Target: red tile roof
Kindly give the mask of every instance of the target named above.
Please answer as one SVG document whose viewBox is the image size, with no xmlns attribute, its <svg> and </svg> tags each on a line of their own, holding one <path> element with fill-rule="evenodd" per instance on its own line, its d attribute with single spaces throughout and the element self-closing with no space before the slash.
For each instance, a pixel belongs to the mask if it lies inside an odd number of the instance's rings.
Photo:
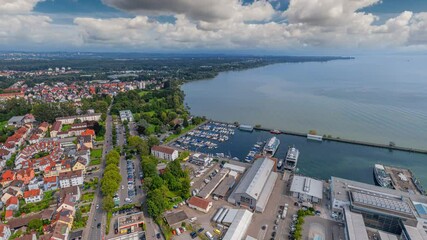
<svg viewBox="0 0 427 240">
<path fill-rule="evenodd" d="M 13 217 L 13 211 L 11 210 L 6 210 L 5 214 L 5 218 L 7 219 Z"/>
<path fill-rule="evenodd" d="M 0 157 L 7 156 L 10 152 L 9 151 L 4 149 L 0 149 Z"/>
<path fill-rule="evenodd" d="M 197 207 L 204 209 L 207 209 L 209 205 L 212 202 L 208 200 L 207 200 L 194 196 L 192 197 L 188 200 L 188 204 L 190 204 Z"/>
<path fill-rule="evenodd" d="M 95 131 L 91 129 L 86 129 L 85 131 L 80 134 L 83 136 L 90 136 L 88 135 L 92 136 L 95 136 Z"/>
<path fill-rule="evenodd" d="M 10 170 L 7 170 L 3 173 L 2 177 L 2 181 L 4 181 L 13 180 L 15 176 L 15 172 L 14 172 Z"/>
<path fill-rule="evenodd" d="M 36 189 L 32 190 L 26 191 L 24 193 L 24 198 L 26 198 L 38 196 L 40 195 L 40 189 Z"/>
<path fill-rule="evenodd" d="M 45 177 L 44 180 L 45 183 L 53 183 L 57 182 L 57 176 L 52 176 L 50 177 Z"/>
<path fill-rule="evenodd" d="M 173 153 L 175 150 L 171 148 L 163 146 L 153 146 L 152 149 L 152 151 L 156 151 L 161 152 L 168 154 L 173 154 Z"/>
<path fill-rule="evenodd" d="M 12 204 L 14 205 L 18 204 L 18 198 L 15 196 L 11 196 L 6 202 L 6 206 L 12 205 Z"/>
</svg>

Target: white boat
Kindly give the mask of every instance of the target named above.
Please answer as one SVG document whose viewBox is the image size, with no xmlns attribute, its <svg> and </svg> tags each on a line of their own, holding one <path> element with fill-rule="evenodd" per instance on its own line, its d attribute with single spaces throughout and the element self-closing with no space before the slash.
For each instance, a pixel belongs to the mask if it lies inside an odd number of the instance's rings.
<svg viewBox="0 0 427 240">
<path fill-rule="evenodd" d="M 311 134 L 307 134 L 307 139 L 312 140 L 319 141 L 323 141 L 323 136 Z"/>
<path fill-rule="evenodd" d="M 375 179 L 378 185 L 379 185 L 382 187 L 389 188 L 393 188 L 391 178 L 387 172 L 386 173 L 385 168 L 383 165 L 379 164 L 375 164 L 374 167 L 374 173 Z"/>
<path fill-rule="evenodd" d="M 280 144 L 280 140 L 276 137 L 272 137 L 272 138 L 268 140 L 267 144 L 265 145 L 263 150 L 265 155 L 274 156 Z"/>
<path fill-rule="evenodd" d="M 299 156 L 299 150 L 293 146 L 289 148 L 285 157 L 284 169 L 291 171 L 295 171 L 297 164 Z"/>
</svg>

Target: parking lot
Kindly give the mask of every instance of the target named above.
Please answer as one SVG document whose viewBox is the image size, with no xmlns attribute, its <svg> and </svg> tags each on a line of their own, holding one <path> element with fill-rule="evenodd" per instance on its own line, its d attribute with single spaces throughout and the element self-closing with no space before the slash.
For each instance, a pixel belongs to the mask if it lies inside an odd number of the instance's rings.
<svg viewBox="0 0 427 240">
<path fill-rule="evenodd" d="M 190 235 L 191 231 L 189 225 L 191 224 L 193 227 L 193 232 L 203 228 L 202 234 L 208 231 L 214 235 L 214 229 L 218 227 L 210 221 L 211 220 L 219 208 L 226 207 L 230 208 L 234 208 L 235 206 L 223 200 L 219 200 L 215 201 L 210 198 L 208 199 L 213 201 L 213 206 L 207 214 L 190 208 L 186 205 L 181 206 L 180 205 L 178 209 L 184 210 L 190 219 L 197 219 L 191 222 L 187 220 L 187 231 L 182 234 L 178 236 L 174 236 L 173 240 L 186 240 L 191 239 Z M 215 236 L 218 237 L 218 235 Z"/>
<path fill-rule="evenodd" d="M 270 239 L 274 231 L 275 239 L 288 239 L 289 231 L 289 227 L 291 223 L 291 216 L 297 212 L 298 208 L 293 205 L 295 200 L 290 196 L 286 195 L 287 183 L 286 179 L 283 181 L 281 174 L 277 180 L 265 210 L 263 213 L 255 213 L 253 217 L 251 225 L 248 230 L 247 234 L 257 239 Z M 287 205 L 287 209 L 288 208 L 285 219 L 281 219 L 282 210 Z"/>
<path fill-rule="evenodd" d="M 331 240 L 345 240 L 344 231 L 344 224 L 331 220 L 322 218 L 318 216 L 310 216 L 304 218 L 305 221 L 303 227 L 303 239 L 312 239 L 316 236 L 321 237 L 318 239 Z"/>
</svg>

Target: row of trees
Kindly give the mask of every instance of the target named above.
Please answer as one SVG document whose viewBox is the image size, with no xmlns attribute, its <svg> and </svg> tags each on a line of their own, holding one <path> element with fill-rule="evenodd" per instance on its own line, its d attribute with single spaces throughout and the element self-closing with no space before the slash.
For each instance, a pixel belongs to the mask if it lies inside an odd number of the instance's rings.
<svg viewBox="0 0 427 240">
<path fill-rule="evenodd" d="M 108 212 L 114 208 L 114 202 L 113 197 L 118 190 L 122 179 L 119 168 L 118 168 L 120 160 L 120 155 L 117 150 L 113 149 L 106 155 L 105 159 L 106 163 L 106 167 L 104 171 L 103 177 L 101 181 L 101 191 L 103 195 L 103 200 L 102 204 L 104 210 Z"/>
</svg>

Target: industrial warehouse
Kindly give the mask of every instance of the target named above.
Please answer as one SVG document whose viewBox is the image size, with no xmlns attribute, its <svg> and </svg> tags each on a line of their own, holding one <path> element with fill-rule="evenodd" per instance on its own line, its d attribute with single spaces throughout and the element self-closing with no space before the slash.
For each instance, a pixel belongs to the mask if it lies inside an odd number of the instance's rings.
<svg viewBox="0 0 427 240">
<path fill-rule="evenodd" d="M 272 191 L 275 183 L 278 177 L 278 173 L 274 172 L 275 165 L 275 161 L 269 158 L 265 158 L 257 159 L 238 185 L 236 189 L 228 199 L 229 202 L 238 205 L 242 206 L 246 206 L 259 212 L 263 212 L 268 201 Z"/>
</svg>

